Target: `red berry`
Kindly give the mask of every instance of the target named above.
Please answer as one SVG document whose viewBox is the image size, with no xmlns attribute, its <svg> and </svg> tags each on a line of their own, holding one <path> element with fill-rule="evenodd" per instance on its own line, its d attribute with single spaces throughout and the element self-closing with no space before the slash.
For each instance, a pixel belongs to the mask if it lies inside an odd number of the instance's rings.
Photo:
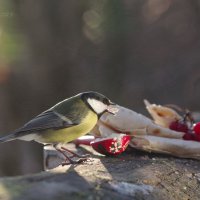
<svg viewBox="0 0 200 200">
<path fill-rule="evenodd" d="M 184 132 L 187 133 L 188 131 L 189 130 L 187 125 L 182 121 L 175 121 L 171 123 L 169 127 L 172 131 L 173 130 L 180 132 Z"/>
<path fill-rule="evenodd" d="M 187 130 L 189 131 L 185 133 L 183 137 L 184 140 L 191 140 L 200 142 L 200 135 L 195 134 L 194 131 L 190 130 Z"/>
<path fill-rule="evenodd" d="M 200 122 L 199 122 L 195 124 L 194 123 L 193 130 L 195 133 L 195 134 L 200 135 Z"/>
<path fill-rule="evenodd" d="M 195 141 L 198 139 L 194 136 L 196 135 L 190 131 L 189 131 L 185 133 L 183 137 L 184 140 L 191 140 Z"/>
<path fill-rule="evenodd" d="M 194 134 L 195 136 L 195 141 L 199 141 L 200 143 L 200 135 Z"/>
</svg>

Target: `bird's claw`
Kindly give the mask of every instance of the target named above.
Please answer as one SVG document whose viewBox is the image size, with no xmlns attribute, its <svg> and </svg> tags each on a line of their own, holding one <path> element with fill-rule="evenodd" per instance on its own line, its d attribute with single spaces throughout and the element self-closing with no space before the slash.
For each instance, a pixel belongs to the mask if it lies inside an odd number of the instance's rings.
<svg viewBox="0 0 200 200">
<path fill-rule="evenodd" d="M 67 160 L 64 162 L 62 162 L 62 166 L 63 166 L 71 164 L 79 164 L 84 162 L 87 161 L 87 158 L 81 158 L 77 160 L 69 160 L 69 162 L 67 162 Z"/>
<path fill-rule="evenodd" d="M 78 154 L 74 155 L 68 157 L 70 158 L 76 158 L 74 157 L 83 158 L 91 158 L 91 155 L 89 154 L 81 155 Z"/>
</svg>

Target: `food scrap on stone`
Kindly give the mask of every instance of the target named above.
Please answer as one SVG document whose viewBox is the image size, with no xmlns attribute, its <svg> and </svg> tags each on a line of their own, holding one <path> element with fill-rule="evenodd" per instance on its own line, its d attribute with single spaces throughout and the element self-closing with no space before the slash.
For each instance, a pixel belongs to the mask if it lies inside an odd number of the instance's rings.
<svg viewBox="0 0 200 200">
<path fill-rule="evenodd" d="M 90 145 L 98 152 L 105 155 L 117 155 L 125 151 L 128 144 L 133 148 L 151 152 L 164 153 L 179 157 L 200 159 L 200 122 L 194 123 L 192 117 L 188 111 L 183 114 L 179 114 L 176 110 L 171 107 L 153 104 L 146 100 L 144 100 L 145 105 L 152 118 L 151 119 L 141 114 L 127 108 L 117 105 L 118 111 L 114 116 L 108 113 L 103 114 L 95 127 L 90 133 L 95 137 L 91 142 L 90 140 Z"/>
</svg>

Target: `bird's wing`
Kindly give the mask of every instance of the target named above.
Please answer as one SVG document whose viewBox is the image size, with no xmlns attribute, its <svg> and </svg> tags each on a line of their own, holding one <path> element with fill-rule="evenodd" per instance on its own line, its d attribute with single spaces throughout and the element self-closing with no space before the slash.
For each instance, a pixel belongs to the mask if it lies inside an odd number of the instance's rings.
<svg viewBox="0 0 200 200">
<path fill-rule="evenodd" d="M 37 116 L 20 128 L 9 134 L 0 138 L 0 143 L 3 142 L 5 142 L 13 140 L 17 138 L 23 137 L 24 135 L 31 134 L 37 132 L 43 131 L 49 129 L 60 129 L 69 127 L 77 125 L 81 122 L 78 121 L 73 119 L 73 120 L 70 119 L 70 115 L 69 114 L 69 118 L 64 115 L 61 114 L 52 109 L 51 109 L 44 112 Z"/>
<path fill-rule="evenodd" d="M 33 132 L 42 131 L 48 129 L 60 129 L 70 127 L 76 125 L 78 125 L 78 122 L 75 122 L 71 120 L 67 117 L 61 114 L 60 114 L 53 110 L 49 110 L 47 111 L 46 111 L 37 116 L 27 123 L 22 127 L 16 130 L 16 133 Z"/>
</svg>

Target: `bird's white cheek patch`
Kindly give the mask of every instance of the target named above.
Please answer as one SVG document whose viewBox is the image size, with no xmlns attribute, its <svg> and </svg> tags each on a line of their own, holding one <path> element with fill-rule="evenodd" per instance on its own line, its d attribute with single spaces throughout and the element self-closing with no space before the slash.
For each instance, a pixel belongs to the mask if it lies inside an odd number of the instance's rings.
<svg viewBox="0 0 200 200">
<path fill-rule="evenodd" d="M 101 113 L 107 109 L 107 105 L 106 105 L 102 102 L 95 99 L 88 98 L 90 99 L 87 100 L 90 105 L 97 114 Z"/>
</svg>

